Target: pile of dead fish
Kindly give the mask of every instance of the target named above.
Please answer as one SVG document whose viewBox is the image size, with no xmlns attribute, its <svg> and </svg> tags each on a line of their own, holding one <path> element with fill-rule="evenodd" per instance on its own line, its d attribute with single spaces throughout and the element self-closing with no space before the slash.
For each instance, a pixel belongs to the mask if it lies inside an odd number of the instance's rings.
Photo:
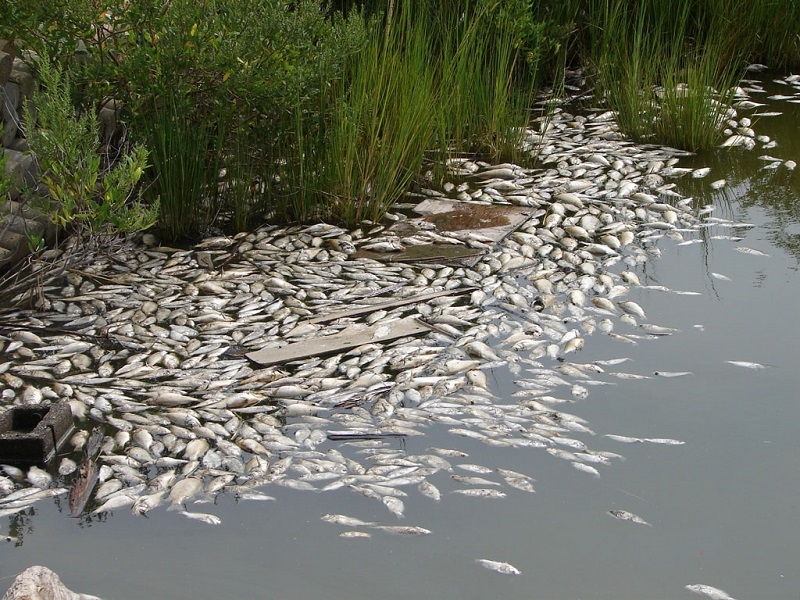
<svg viewBox="0 0 800 600">
<path fill-rule="evenodd" d="M 681 151 L 632 144 L 618 133 L 612 112 L 590 111 L 579 117 L 560 109 L 528 132 L 527 143 L 539 158 L 536 169 L 452 159 L 453 181 L 421 195 L 489 206 L 506 205 L 529 208 L 527 220 L 499 242 L 482 237 L 479 231 L 439 231 L 420 219 L 392 213 L 393 225 L 366 225 L 356 232 L 325 224 L 288 228 L 268 227 L 232 238 L 212 237 L 190 250 L 159 246 L 154 239 L 128 247 L 42 290 L 42 310 L 7 314 L 2 331 L 1 398 L 5 406 L 68 398 L 79 429 L 69 442 L 77 458 L 92 428 L 100 424 L 105 434 L 98 460 L 99 480 L 88 508 L 93 514 L 126 509 L 140 516 L 160 507 L 215 525 L 220 518 L 195 508 L 220 494 L 265 501 L 275 486 L 319 492 L 343 489 L 374 499 L 399 518 L 404 516 L 404 498 L 416 492 L 438 502 L 445 493 L 489 499 L 534 492 L 534 474 L 484 466 L 468 459 L 477 442 L 515 452 L 546 452 L 593 478 L 622 456 L 591 448 L 591 425 L 565 407 L 578 407 L 593 387 L 635 378 L 689 375 L 683 372 L 631 373 L 619 370 L 625 358 L 580 362 L 580 350 L 595 336 L 609 336 L 630 346 L 677 332 L 648 318 L 644 307 L 625 296 L 635 287 L 671 294 L 695 294 L 640 281 L 641 264 L 660 255 L 659 243 L 697 243 L 707 236 L 732 240 L 739 224 L 711 216 L 714 208 L 679 195 L 676 178 L 708 176 L 708 170 L 680 168 Z M 338 333 L 357 322 L 387 326 L 411 315 L 430 325 L 430 332 L 266 368 L 253 363 L 244 354 Z M 0 516 L 22 511 L 41 498 L 67 492 L 43 469 L 22 470 L 6 466 L 0 480 Z M 398 249 L 423 244 L 463 245 L 485 251 L 476 264 L 416 264 L 391 258 Z M 322 519 L 345 528 L 344 537 L 368 537 L 375 531 L 425 535 L 429 530 L 330 514 Z M 424 435 L 433 429 L 450 431 L 452 443 L 416 455 L 399 447 L 398 438 Z M 322 323 L 314 317 L 444 290 L 454 293 Z M 731 134 L 762 145 L 746 120 L 731 114 Z M 681 444 L 680 440 L 614 434 L 605 437 L 623 443 Z M 77 465 L 69 456 L 60 462 L 58 483 L 68 482 Z M 512 373 L 514 391 L 500 390 L 495 373 Z M 480 558 L 485 567 L 514 574 L 514 566 Z M 613 518 L 647 524 L 644 518 L 616 509 Z M 359 257 L 359 249 L 382 253 L 382 260 Z"/>
</svg>

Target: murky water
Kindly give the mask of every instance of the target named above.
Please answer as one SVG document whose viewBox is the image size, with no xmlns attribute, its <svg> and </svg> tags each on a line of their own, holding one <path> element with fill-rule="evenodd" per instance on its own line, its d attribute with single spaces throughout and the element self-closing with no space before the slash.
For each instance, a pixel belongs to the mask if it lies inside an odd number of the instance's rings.
<svg viewBox="0 0 800 600">
<path fill-rule="evenodd" d="M 629 357 L 633 360 L 607 369 L 652 376 L 642 380 L 599 378 L 615 385 L 591 386 L 589 397 L 569 406 L 569 411 L 587 420 L 597 436 L 579 435 L 595 449 L 620 453 L 627 459 L 603 468 L 599 479 L 571 468 L 568 463 L 540 450 L 493 448 L 432 426 L 424 436 L 394 442 L 416 454 L 431 446 L 455 447 L 471 454 L 463 461 L 514 469 L 535 477 L 536 495 L 510 490 L 506 499 L 486 500 L 446 494 L 458 486 L 442 471 L 432 479 L 445 496 L 439 504 L 413 492 L 406 499 L 406 524 L 429 528 L 433 535 L 408 538 L 375 531 L 370 539 L 342 539 L 343 527 L 319 520 L 324 513 L 342 513 L 366 520 L 396 523 L 382 505 L 344 490 L 315 494 L 270 487 L 275 502 L 241 501 L 222 494 L 213 512 L 223 520 L 219 527 L 191 521 L 159 509 L 142 519 L 123 509 L 94 522 L 70 520 L 66 508 L 42 502 L 10 532 L 7 518 L 0 531 L 21 537 L 21 545 L 0 544 L 0 589 L 5 589 L 18 572 L 35 563 L 55 569 L 70 588 L 106 598 L 280 598 L 285 600 L 395 598 L 479 599 L 488 598 L 596 599 L 695 598 L 684 586 L 702 582 L 725 590 L 736 598 L 792 599 L 800 597 L 800 493 L 800 415 L 796 304 L 800 294 L 800 173 L 783 168 L 766 172 L 757 157 L 767 152 L 737 150 L 695 157 L 680 166 L 711 166 L 707 180 L 682 182 L 682 191 L 717 207 L 715 214 L 755 226 L 717 233 L 743 236 L 743 241 L 713 240 L 681 247 L 668 238 L 656 242 L 663 255 L 638 271 L 644 282 L 703 294 L 693 296 L 634 289 L 629 298 L 645 308 L 650 322 L 682 330 L 677 334 L 632 345 L 593 335 L 574 361 Z M 799 106 L 780 103 L 784 116 L 762 118 L 755 130 L 779 141 L 768 153 L 783 160 L 800 158 Z M 604 434 L 683 440 L 685 445 L 622 444 Z M 509 577 L 488 571 L 475 562 L 480 558 L 511 562 L 522 574 Z M 491 386 L 510 402 L 514 375 L 496 368 Z M 612 519 L 609 509 L 629 510 L 651 523 L 650 527 Z M 692 375 L 674 378 L 653 377 L 655 371 L 692 371 Z M 729 364 L 728 360 L 757 362 L 768 368 L 755 370 Z M 768 252 L 769 257 L 738 253 L 736 245 Z M 708 182 L 724 177 L 729 186 L 712 193 Z M 711 272 L 726 275 L 731 281 L 713 278 Z"/>
</svg>

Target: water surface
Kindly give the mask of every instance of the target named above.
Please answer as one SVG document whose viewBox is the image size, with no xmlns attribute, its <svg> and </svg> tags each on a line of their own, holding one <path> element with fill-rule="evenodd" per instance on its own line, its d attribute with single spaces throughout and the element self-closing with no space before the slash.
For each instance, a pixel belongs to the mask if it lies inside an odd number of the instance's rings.
<svg viewBox="0 0 800 600">
<path fill-rule="evenodd" d="M 40 502 L 32 516 L 0 521 L 0 532 L 21 536 L 21 544 L 0 544 L 0 589 L 6 589 L 17 572 L 38 563 L 55 570 L 70 588 L 110 599 L 166 598 L 385 599 L 434 598 L 442 600 L 499 598 L 628 600 L 696 597 L 683 586 L 699 582 L 724 589 L 736 598 L 795 599 L 800 595 L 800 494 L 800 436 L 797 300 L 800 296 L 800 185 L 795 170 L 762 171 L 759 150 L 708 153 L 681 162 L 681 166 L 712 166 L 707 180 L 681 182 L 681 192 L 694 196 L 697 206 L 714 203 L 716 215 L 754 225 L 734 232 L 715 227 L 707 232 L 704 243 L 684 246 L 665 238 L 656 242 L 663 255 L 638 269 L 642 282 L 702 293 L 699 297 L 636 289 L 628 296 L 646 309 L 649 322 L 679 329 L 680 333 L 631 345 L 595 333 L 573 360 L 581 362 L 620 357 L 633 359 L 610 369 L 652 376 L 655 371 L 692 371 L 691 376 L 630 381 L 598 376 L 614 385 L 590 387 L 590 396 L 564 409 L 587 420 L 597 436 L 576 435 L 593 449 L 617 452 L 627 459 L 602 468 L 599 480 L 538 449 L 496 448 L 448 434 L 445 427 L 432 425 L 424 436 L 394 441 L 398 447 L 422 454 L 428 446 L 453 447 L 470 453 L 464 461 L 518 470 L 535 477 L 536 495 L 512 490 L 501 500 L 482 500 L 446 494 L 458 486 L 442 471 L 431 479 L 445 495 L 438 505 L 409 488 L 404 523 L 432 529 L 431 536 L 405 537 L 374 531 L 371 539 L 342 539 L 345 528 L 319 520 L 326 512 L 397 524 L 383 505 L 344 490 L 317 494 L 270 487 L 275 502 L 240 501 L 223 494 L 211 511 L 223 520 L 220 526 L 209 526 L 158 509 L 141 518 L 124 509 L 91 521 L 69 519 L 65 504 Z M 786 114 L 757 121 L 756 132 L 779 140 L 769 154 L 785 159 L 800 159 L 797 104 L 772 106 Z M 513 402 L 515 376 L 500 367 L 491 372 L 491 386 L 503 402 Z M 624 444 L 603 437 L 607 434 L 683 440 L 685 445 Z M 475 562 L 479 558 L 511 562 L 523 574 L 508 577 L 484 569 Z M 652 523 L 651 527 L 614 520 L 606 512 L 625 508 Z M 757 371 L 730 365 L 729 360 L 758 362 L 768 367 Z M 735 246 L 747 246 L 768 253 L 769 257 L 739 253 Z M 740 242 L 710 239 L 719 233 L 743 236 Z M 707 184 L 722 177 L 729 185 L 715 193 Z M 729 276 L 732 282 L 712 278 L 712 272 Z"/>
</svg>

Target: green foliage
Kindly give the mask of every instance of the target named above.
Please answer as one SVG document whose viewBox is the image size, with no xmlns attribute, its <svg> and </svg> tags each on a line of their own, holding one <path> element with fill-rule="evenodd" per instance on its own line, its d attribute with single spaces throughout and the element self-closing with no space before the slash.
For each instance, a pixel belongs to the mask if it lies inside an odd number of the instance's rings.
<svg viewBox="0 0 800 600">
<path fill-rule="evenodd" d="M 91 234 L 118 231 L 128 232 L 145 229 L 155 224 L 157 205 L 147 207 L 142 204 L 138 184 L 147 165 L 147 151 L 139 145 L 106 172 L 101 169 L 97 119 L 94 113 L 77 114 L 71 102 L 69 76 L 42 59 L 37 62 L 42 89 L 35 94 L 36 116 L 26 109 L 26 134 L 30 148 L 39 163 L 41 181 L 47 188 L 48 194 L 38 199 L 43 209 L 53 222 L 62 228 L 71 228 L 74 232 Z"/>
<path fill-rule="evenodd" d="M 8 159 L 8 155 L 0 148 L 0 202 L 6 200 L 13 187 L 13 182 L 11 177 L 6 172 L 6 166 Z M 0 136 L 2 136 L 3 128 L 1 123 L 0 126 Z"/>
<path fill-rule="evenodd" d="M 375 35 L 352 63 L 346 82 L 340 82 L 333 96 L 338 99 L 327 133 L 328 153 L 324 181 L 332 199 L 330 209 L 335 217 L 347 223 L 355 224 L 365 219 L 377 221 L 408 188 L 412 180 L 419 173 L 424 153 L 433 140 L 436 88 L 434 78 L 435 72 L 430 65 L 430 40 L 425 26 L 412 18 L 412 11 L 407 9 L 388 27 L 386 41 Z"/>
<path fill-rule="evenodd" d="M 707 15 L 688 2 L 674 3 L 642 3 L 635 7 L 620 1 L 598 0 L 595 4 L 595 24 L 591 51 L 598 95 L 617 111 L 617 119 L 621 129 L 634 139 L 694 150 L 713 146 L 721 134 L 724 116 L 729 106 L 733 88 L 739 81 L 746 48 L 736 51 L 729 41 L 734 32 L 726 19 L 721 16 Z M 698 20 L 704 18 L 707 26 L 701 33 L 695 29 Z"/>
</svg>

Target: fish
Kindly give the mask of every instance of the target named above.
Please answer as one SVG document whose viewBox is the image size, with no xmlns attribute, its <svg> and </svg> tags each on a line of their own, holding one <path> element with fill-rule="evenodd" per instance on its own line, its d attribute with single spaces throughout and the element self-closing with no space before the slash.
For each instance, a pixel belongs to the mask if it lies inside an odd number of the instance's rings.
<svg viewBox="0 0 800 600">
<path fill-rule="evenodd" d="M 373 536 L 369 532 L 355 531 L 346 531 L 340 533 L 338 537 L 347 538 L 370 538 Z"/>
<path fill-rule="evenodd" d="M 741 253 L 743 253 L 758 256 L 769 257 L 770 255 L 768 253 L 748 247 L 742 246 L 737 246 L 733 249 Z"/>
<path fill-rule="evenodd" d="M 404 516 L 405 506 L 402 500 L 393 496 L 384 496 L 380 499 L 386 507 L 398 518 L 403 518 Z"/>
<path fill-rule="evenodd" d="M 753 369 L 754 370 L 758 370 L 768 368 L 764 365 L 756 362 L 727 360 L 726 362 L 733 365 L 745 368 Z"/>
<path fill-rule="evenodd" d="M 186 477 L 173 485 L 168 494 L 168 499 L 171 505 L 167 510 L 180 510 L 181 505 L 201 491 L 203 486 L 203 481 L 196 477 Z"/>
<path fill-rule="evenodd" d="M 704 584 L 690 584 L 685 586 L 686 589 L 699 595 L 703 595 L 707 597 L 711 600 L 736 600 L 728 594 L 728 593 L 721 589 Z"/>
<path fill-rule="evenodd" d="M 641 438 L 625 436 L 613 434 L 606 434 L 604 437 L 620 442 L 625 443 L 633 443 L 642 442 L 645 441 Z"/>
<path fill-rule="evenodd" d="M 685 443 L 684 441 L 668 438 L 642 438 L 642 441 L 658 444 L 667 445 L 684 445 Z"/>
<path fill-rule="evenodd" d="M 217 525 L 221 524 L 221 519 L 214 515 L 205 513 L 191 512 L 182 510 L 177 513 L 191 519 L 200 521 L 204 523 L 213 525 Z"/>
<path fill-rule="evenodd" d="M 420 493 L 438 503 L 441 499 L 441 493 L 438 488 L 427 480 L 424 480 L 419 483 L 417 487 Z"/>
<path fill-rule="evenodd" d="M 349 527 L 371 527 L 377 525 L 373 522 L 370 522 L 340 514 L 329 514 L 322 515 L 321 520 L 327 522 Z"/>
<path fill-rule="evenodd" d="M 625 510 L 617 509 L 608 510 L 608 514 L 616 519 L 620 520 L 629 521 L 634 523 L 646 525 L 650 526 L 651 524 L 635 514 Z"/>
<path fill-rule="evenodd" d="M 429 535 L 433 532 L 425 528 L 417 526 L 395 526 L 377 525 L 372 528 L 382 531 L 394 534 L 403 535 Z"/>
<path fill-rule="evenodd" d="M 454 490 L 450 493 L 458 494 L 470 497 L 483 498 L 496 499 L 505 498 L 507 494 L 498 490 L 487 488 L 470 488 L 466 489 L 460 489 Z"/>
<path fill-rule="evenodd" d="M 521 574 L 521 571 L 509 563 L 496 561 L 487 559 L 475 559 L 479 564 L 485 568 L 506 575 L 517 575 Z"/>
<path fill-rule="evenodd" d="M 574 468 L 578 470 L 592 475 L 598 478 L 601 476 L 598 470 L 590 465 L 588 465 L 578 461 L 572 461 L 571 464 Z"/>
</svg>

